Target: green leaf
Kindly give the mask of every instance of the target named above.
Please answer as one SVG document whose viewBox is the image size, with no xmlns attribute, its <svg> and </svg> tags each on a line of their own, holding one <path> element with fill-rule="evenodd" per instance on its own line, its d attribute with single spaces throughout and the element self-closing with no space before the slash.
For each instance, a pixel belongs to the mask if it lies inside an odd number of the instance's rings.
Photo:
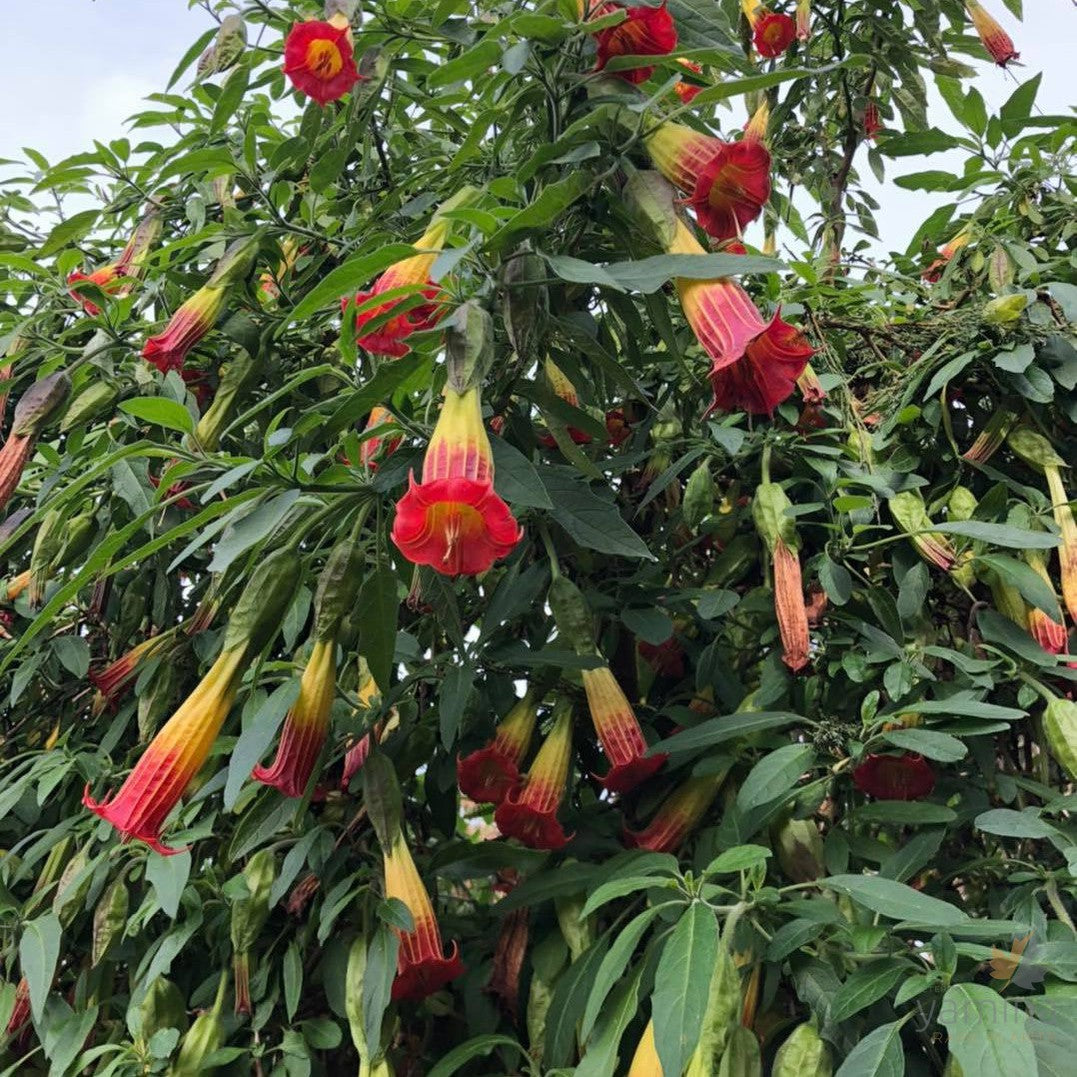
<svg viewBox="0 0 1077 1077">
<path fill-rule="evenodd" d="M 189 411 L 182 404 L 164 397 L 138 397 L 119 403 L 120 410 L 141 420 L 183 433 L 193 433 L 195 423 Z"/>
<path fill-rule="evenodd" d="M 751 869 L 764 862 L 773 855 L 771 850 L 762 846 L 751 844 L 745 844 L 728 849 L 712 860 L 704 870 L 704 875 L 727 874 Z"/>
<path fill-rule="evenodd" d="M 185 850 L 177 854 L 166 856 L 151 851 L 147 856 L 145 863 L 145 878 L 151 885 L 162 911 L 171 919 L 175 919 L 179 911 L 180 901 L 191 871 L 192 859 L 189 851 Z"/>
<path fill-rule="evenodd" d="M 1038 1071 L 1032 1043 L 1027 1028 L 1027 1016 L 1004 999 L 993 988 L 971 983 L 962 983 L 951 986 L 944 996 L 938 1019 L 947 1030 L 949 1037 L 949 1049 L 965 1073 L 979 1077 L 1036 1077 Z"/>
<path fill-rule="evenodd" d="M 815 754 L 812 745 L 790 744 L 771 752 L 755 765 L 744 780 L 737 795 L 737 806 L 740 811 L 745 812 L 769 803 L 787 792 L 795 786 L 805 771 L 810 769 L 814 762 Z"/>
<path fill-rule="evenodd" d="M 617 1063 L 619 1046 L 625 1030 L 638 1012 L 638 993 L 643 971 L 642 965 L 633 975 L 618 985 L 607 1004 L 603 1007 L 592 1036 L 587 1041 L 584 1056 L 574 1071 L 575 1077 L 613 1077 Z"/>
<path fill-rule="evenodd" d="M 766 947 L 765 956 L 767 961 L 780 962 L 819 937 L 827 928 L 826 924 L 818 920 L 802 918 L 793 920 L 781 926 L 772 936 Z"/>
<path fill-rule="evenodd" d="M 626 292 L 655 293 L 674 278 L 705 280 L 746 274 L 779 272 L 786 267 L 780 260 L 762 256 L 726 254 L 667 254 L 651 256 L 640 260 L 612 263 L 600 266 L 572 257 L 557 255 L 544 255 L 553 272 L 561 279 L 577 283 L 595 284 Z"/>
<path fill-rule="evenodd" d="M 670 880 L 646 874 L 637 874 L 609 880 L 600 885 L 589 894 L 580 914 L 581 918 L 586 917 L 608 902 L 628 894 L 658 886 L 671 885 Z"/>
<path fill-rule="evenodd" d="M 854 809 L 857 820 L 870 823 L 889 823 L 901 825 L 920 825 L 943 824 L 955 821 L 958 815 L 948 806 L 921 801 L 915 802 L 896 800 L 877 800 Z"/>
<path fill-rule="evenodd" d="M 589 190 L 594 178 L 584 169 L 573 169 L 566 178 L 546 186 L 535 200 L 509 218 L 486 242 L 485 249 L 496 252 L 500 251 L 529 232 L 548 225 Z"/>
<path fill-rule="evenodd" d="M 459 725 L 473 691 L 474 670 L 470 666 L 456 665 L 449 669 L 443 676 L 438 698 L 439 708 L 439 725 L 442 744 L 446 750 L 450 750 L 456 741 Z"/>
<path fill-rule="evenodd" d="M 536 468 L 520 451 L 499 437 L 493 436 L 490 440 L 494 462 L 495 491 L 509 504 L 548 509 L 553 509 L 553 504 Z"/>
<path fill-rule="evenodd" d="M 941 762 L 955 762 L 965 757 L 968 749 L 963 742 L 949 734 L 918 728 L 906 728 L 891 731 L 884 734 L 884 739 L 895 746 Z"/>
<path fill-rule="evenodd" d="M 467 1040 L 444 1055 L 428 1072 L 428 1077 L 449 1077 L 459 1071 L 465 1063 L 475 1058 L 486 1057 L 497 1048 L 509 1048 L 514 1050 L 522 1057 L 526 1056 L 526 1051 L 518 1042 L 507 1036 L 496 1034 L 486 1034 Z"/>
<path fill-rule="evenodd" d="M 893 961 L 880 961 L 854 972 L 841 986 L 833 998 L 828 1015 L 829 1020 L 838 1023 L 846 1020 L 885 996 L 901 980 L 909 975 L 910 967 L 903 962 Z"/>
<path fill-rule="evenodd" d="M 356 292 L 377 274 L 392 264 L 412 256 L 416 253 L 412 245 L 394 243 L 368 254 L 356 255 L 331 271 L 316 284 L 289 313 L 289 321 L 302 321 L 325 308 L 335 308 L 339 313 L 339 300 Z"/>
<path fill-rule="evenodd" d="M 984 811 L 975 818 L 974 825 L 982 831 L 999 836 L 1017 838 L 1046 839 L 1056 839 L 1060 836 L 1058 831 L 1046 821 L 1040 818 L 1037 809 L 1031 808 L 1024 811 L 1002 808 Z"/>
<path fill-rule="evenodd" d="M 78 636 L 62 635 L 53 639 L 51 646 L 61 664 L 77 679 L 81 679 L 85 677 L 88 671 L 91 657 L 89 646 L 85 640 Z"/>
<path fill-rule="evenodd" d="M 962 144 L 962 141 L 936 128 L 890 136 L 880 144 L 880 153 L 890 157 L 927 155 L 952 149 Z"/>
<path fill-rule="evenodd" d="M 858 1042 L 837 1071 L 836 1077 L 903 1077 L 905 1070 L 905 1058 L 899 1031 L 908 1018 L 878 1027 Z"/>
<path fill-rule="evenodd" d="M 502 55 L 502 47 L 495 38 L 491 37 L 480 42 L 452 60 L 435 66 L 427 78 L 427 86 L 431 89 L 448 86 L 453 83 L 471 79 L 499 63 Z"/>
<path fill-rule="evenodd" d="M 396 642 L 399 605 L 398 582 L 395 574 L 386 563 L 380 561 L 362 584 L 356 606 L 356 616 L 359 626 L 359 652 L 366 660 L 375 683 L 383 693 L 388 691 L 392 673 Z"/>
<path fill-rule="evenodd" d="M 954 905 L 921 893 L 906 885 L 880 876 L 841 874 L 822 879 L 820 885 L 844 893 L 867 908 L 891 919 L 943 926 L 962 923 L 968 919 L 967 914 Z"/>
<path fill-rule="evenodd" d="M 37 258 L 46 258 L 86 235 L 96 224 L 101 212 L 95 209 L 88 209 L 72 215 L 55 226 L 37 253 Z"/>
<path fill-rule="evenodd" d="M 43 1015 L 46 1001 L 53 979 L 59 955 L 62 930 L 59 919 L 51 912 L 27 922 L 24 926 L 19 942 L 19 958 L 22 975 L 26 978 L 34 1020 L 40 1022 Z"/>
<path fill-rule="evenodd" d="M 545 1034 L 544 1064 L 549 1068 L 566 1065 L 575 1052 L 578 1024 L 581 1019 L 597 973 L 608 947 L 608 941 L 604 936 L 591 945 L 557 980 L 547 1018 Z"/>
<path fill-rule="evenodd" d="M 287 490 L 276 496 L 268 499 L 251 511 L 244 505 L 237 514 L 242 516 L 239 520 L 227 526 L 221 539 L 216 545 L 213 556 L 208 566 L 210 571 L 223 572 L 240 556 L 265 539 L 278 527 L 297 502 L 301 493 L 297 490 Z"/>
<path fill-rule="evenodd" d="M 368 946 L 362 989 L 362 1009 L 364 1030 L 367 1044 L 374 1045 L 380 1044 L 383 1019 L 390 1002 L 392 984 L 396 974 L 399 944 L 397 936 L 386 926 L 380 924 L 371 936 Z"/>
<path fill-rule="evenodd" d="M 719 939 L 718 923 L 713 911 L 702 902 L 694 902 L 681 917 L 662 950 L 655 973 L 652 1009 L 656 1050 L 664 1073 L 680 1074 L 699 1039 L 708 998 L 710 980 L 714 970 Z"/>
<path fill-rule="evenodd" d="M 240 104 L 248 88 L 250 73 L 249 64 L 241 61 L 228 75 L 215 105 L 208 133 L 213 134 L 223 130 Z"/>
<path fill-rule="evenodd" d="M 1063 617 L 1054 590 L 1033 568 L 1024 562 L 1004 555 L 983 554 L 976 557 L 978 563 L 995 572 L 1007 583 L 1017 588 L 1024 600 L 1032 606 L 1042 611 L 1055 622 L 1062 623 Z"/>
<path fill-rule="evenodd" d="M 345 400 L 332 414 L 326 422 L 327 432 L 332 436 L 351 426 L 370 412 L 374 406 L 384 403 L 408 380 L 423 371 L 430 361 L 425 357 L 413 354 L 379 366 L 373 377 L 358 389 L 342 394 Z"/>
<path fill-rule="evenodd" d="M 673 754 L 697 751 L 766 730 L 775 730 L 805 720 L 799 716 L 788 712 L 773 712 L 759 711 L 739 713 L 707 720 L 689 729 L 676 733 L 652 747 L 650 754 L 663 753 Z"/>
<path fill-rule="evenodd" d="M 254 715 L 245 724 L 233 748 L 229 759 L 227 777 L 222 799 L 226 812 L 232 810 L 246 781 L 250 778 L 252 770 L 265 756 L 288 711 L 299 697 L 300 682 L 294 676 L 277 687 L 265 700 Z"/>
<path fill-rule="evenodd" d="M 585 482 L 580 481 L 567 468 L 549 467 L 542 470 L 542 479 L 553 505 L 552 516 L 576 542 L 585 547 L 604 553 L 631 558 L 655 559 L 644 543 L 624 520 L 615 504 L 596 495 Z"/>
<path fill-rule="evenodd" d="M 303 974 L 302 957 L 298 943 L 293 939 L 285 952 L 282 964 L 282 976 L 285 1004 L 285 1010 L 289 1023 L 293 1020 L 301 998 L 303 982 Z"/>
<path fill-rule="evenodd" d="M 1058 537 L 1044 531 L 1032 531 L 1011 526 L 974 520 L 939 523 L 933 528 L 941 533 L 961 536 L 999 546 L 1018 549 L 1052 549 L 1058 545 Z"/>
</svg>

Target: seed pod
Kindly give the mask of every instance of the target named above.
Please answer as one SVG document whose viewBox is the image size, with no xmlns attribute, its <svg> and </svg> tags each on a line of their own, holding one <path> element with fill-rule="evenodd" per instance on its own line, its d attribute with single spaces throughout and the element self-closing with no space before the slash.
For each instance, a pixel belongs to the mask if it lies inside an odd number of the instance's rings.
<svg viewBox="0 0 1077 1077">
<path fill-rule="evenodd" d="M 731 955 L 728 940 L 723 939 L 719 946 L 717 958 L 710 982 L 707 1005 L 699 1041 L 685 1072 L 685 1077 L 708 1077 L 715 1073 L 719 1060 L 723 1055 L 732 1030 L 736 1025 L 741 1012 L 742 1002 L 740 975 Z"/>
<path fill-rule="evenodd" d="M 682 506 L 682 510 L 685 522 L 693 531 L 697 531 L 705 518 L 713 512 L 716 489 L 708 463 L 703 461 L 691 474 L 686 485 Z"/>
<path fill-rule="evenodd" d="M 69 397 L 71 386 L 70 377 L 63 371 L 59 371 L 37 381 L 26 390 L 15 407 L 10 435 L 17 437 L 36 437 L 60 411 Z"/>
<path fill-rule="evenodd" d="M 959 485 L 954 487 L 949 496 L 947 504 L 948 518 L 953 521 L 967 521 L 973 518 L 978 502 L 976 497 L 967 487 Z"/>
<path fill-rule="evenodd" d="M 177 1058 L 169 1071 L 169 1077 L 198 1077 L 206 1071 L 205 1059 L 221 1047 L 224 1040 L 224 1028 L 222 1020 L 223 1001 L 227 984 L 227 975 L 222 975 L 213 1007 L 199 1014 L 182 1040 Z"/>
<path fill-rule="evenodd" d="M 592 616 L 582 593 L 574 583 L 563 575 L 557 575 L 552 579 L 548 592 L 548 601 L 557 626 L 559 635 L 579 654 L 595 654 L 594 641 L 594 629 Z"/>
<path fill-rule="evenodd" d="M 170 1028 L 177 1028 L 184 1033 L 188 1027 L 185 999 L 176 985 L 162 976 L 158 976 L 146 991 L 138 1010 L 137 1040 L 144 1045 L 160 1030 Z"/>
<path fill-rule="evenodd" d="M 445 343 L 447 378 L 447 386 L 452 392 L 463 393 L 480 382 L 489 366 L 493 353 L 493 322 L 488 312 L 476 301 L 470 300 L 460 305 L 445 322 Z"/>
<path fill-rule="evenodd" d="M 677 220 L 674 202 L 674 190 L 657 171 L 641 170 L 632 173 L 622 189 L 622 200 L 630 211 L 634 224 L 640 229 L 645 239 L 664 250 L 668 247 L 676 231 Z"/>
<path fill-rule="evenodd" d="M 762 1064 L 759 1043 L 756 1036 L 750 1029 L 737 1025 L 731 1032 L 729 1042 L 722 1056 L 720 1065 L 717 1072 L 717 1077 L 762 1077 Z M 809 1077 L 805 1071 L 804 1077 Z"/>
<path fill-rule="evenodd" d="M 822 837 L 813 820 L 789 818 L 774 832 L 773 836 L 779 862 L 785 875 L 795 883 L 807 883 L 821 878 L 825 873 Z"/>
<path fill-rule="evenodd" d="M 1077 702 L 1056 696 L 1048 704 L 1042 717 L 1043 727 L 1048 746 L 1056 762 L 1069 776 L 1071 780 L 1077 780 Z"/>
<path fill-rule="evenodd" d="M 301 567 L 299 555 L 293 550 L 280 550 L 271 554 L 256 566 L 229 619 L 222 650 L 227 651 L 239 646 L 246 646 L 248 654 L 257 654 L 275 636 L 294 595 Z"/>
<path fill-rule="evenodd" d="M 832 1077 L 833 1071 L 832 1055 L 828 1046 L 821 1038 L 815 1028 L 809 1021 L 797 1027 L 779 1049 L 775 1057 L 772 1073 L 772 1077 L 803 1077 L 808 1074 L 818 1077 Z"/>
<path fill-rule="evenodd" d="M 114 941 L 122 937 L 126 925 L 129 906 L 129 892 L 124 878 L 121 874 L 103 893 L 96 906 L 93 919 L 91 961 L 91 966 L 96 966 L 104 957 Z"/>
<path fill-rule="evenodd" d="M 246 350 L 241 350 L 221 367 L 219 383 L 212 401 L 198 421 L 191 439 L 203 452 L 216 451 L 219 446 L 221 435 L 231 419 L 234 407 L 241 393 L 249 383 L 259 367 L 254 358 Z"/>
<path fill-rule="evenodd" d="M 66 411 L 59 425 L 60 432 L 66 432 L 79 426 L 87 425 L 98 418 L 112 414 L 116 402 L 120 394 L 119 386 L 110 378 L 102 377 L 92 383 L 76 396 Z"/>
<path fill-rule="evenodd" d="M 334 638 L 337 634 L 342 620 L 354 604 L 361 579 L 362 556 L 355 543 L 345 540 L 333 548 L 319 577 L 314 601 L 315 615 L 313 639 L 317 641 Z"/>
<path fill-rule="evenodd" d="M 548 291 L 543 282 L 547 275 L 545 262 L 525 245 L 505 262 L 501 276 L 503 292 L 502 313 L 506 331 L 512 346 L 520 360 L 526 364 L 539 357 L 539 341 L 549 317 Z"/>
</svg>

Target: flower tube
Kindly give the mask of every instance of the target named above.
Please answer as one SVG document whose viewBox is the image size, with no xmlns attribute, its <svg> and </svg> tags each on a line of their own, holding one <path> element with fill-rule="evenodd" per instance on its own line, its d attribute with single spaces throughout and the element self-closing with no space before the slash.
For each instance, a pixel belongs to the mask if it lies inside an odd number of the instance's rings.
<svg viewBox="0 0 1077 1077">
<path fill-rule="evenodd" d="M 10 430 L 0 452 L 0 511 L 4 508 L 18 486 L 24 470 L 40 434 L 47 424 L 66 403 L 70 394 L 70 379 L 65 372 L 59 371 L 35 382 L 24 392 L 15 407 Z"/>
<path fill-rule="evenodd" d="M 640 831 L 625 830 L 623 836 L 626 846 L 645 849 L 655 852 L 675 852 L 700 822 L 716 798 L 727 772 L 727 767 L 716 774 L 689 778 L 672 792 L 663 802 L 647 827 Z"/>
<path fill-rule="evenodd" d="M 396 974 L 391 991 L 393 1000 L 421 1000 L 463 973 L 464 969 L 455 941 L 449 956 L 444 955 L 440 931 L 428 893 L 422 882 L 402 833 L 398 830 L 383 856 L 386 898 L 398 898 L 408 909 L 414 923 L 411 931 L 393 928 L 400 941 Z"/>
<path fill-rule="evenodd" d="M 1063 484 L 1059 467 L 1048 463 L 1044 468 L 1052 505 L 1052 512 L 1061 537 L 1058 553 L 1060 566 L 1061 588 L 1064 602 L 1071 618 L 1077 621 L 1077 523 Z"/>
<path fill-rule="evenodd" d="M 796 9 L 796 36 L 798 40 L 805 41 L 809 39 L 811 35 L 811 0 L 797 0 Z"/>
<path fill-rule="evenodd" d="M 712 360 L 710 378 L 714 395 L 713 409 L 733 410 L 738 408 L 754 413 L 769 413 L 790 396 L 810 357 L 814 351 L 797 329 L 782 320 L 779 313 L 768 323 L 761 316 L 744 289 L 730 277 L 705 280 L 676 278 L 674 282 L 687 320 L 700 343 Z M 669 253 L 701 254 L 705 252 L 685 224 L 677 218 L 675 236 L 667 248 Z"/>
<path fill-rule="evenodd" d="M 994 17 L 989 14 L 977 0 L 966 0 L 965 6 L 984 47 L 998 66 L 1004 67 L 1011 61 L 1019 58 L 1019 53 L 1015 51 L 1014 42 Z"/>
<path fill-rule="evenodd" d="M 561 849 L 569 840 L 557 818 L 558 809 L 565 793 L 569 773 L 572 745 L 572 706 L 568 701 L 560 700 L 555 708 L 553 725 L 520 788 L 509 791 L 496 810 L 494 820 L 503 835 L 516 838 L 531 848 L 550 850 Z"/>
<path fill-rule="evenodd" d="M 359 447 L 360 464 L 372 472 L 377 470 L 380 461 L 391 455 L 400 445 L 403 437 L 398 433 L 391 431 L 379 433 L 362 441 Z M 367 432 L 396 422 L 393 414 L 383 406 L 377 405 L 372 408 L 363 432 Z"/>
<path fill-rule="evenodd" d="M 1028 630 L 1044 650 L 1054 654 L 1061 654 L 1067 650 L 1068 638 L 1064 618 L 1057 622 L 1037 607 L 1030 607 L 1028 614 Z M 1050 589 L 1054 594 L 1054 586 L 1041 553 L 1032 549 L 1024 551 L 1026 561 Z"/>
<path fill-rule="evenodd" d="M 608 666 L 582 671 L 581 675 L 594 727 L 604 752 L 611 763 L 610 770 L 600 782 L 608 792 L 626 793 L 651 776 L 663 765 L 667 758 L 665 754 L 647 755 L 648 747 L 632 707 Z"/>
<path fill-rule="evenodd" d="M 416 565 L 427 565 L 446 575 L 476 575 L 489 569 L 494 562 L 510 553 L 524 534 L 506 504 L 494 491 L 492 450 L 482 420 L 478 385 L 459 392 L 448 385 L 441 412 L 424 459 L 421 484 L 409 475 L 409 489 L 398 503 L 391 538 L 404 555 Z"/>
<path fill-rule="evenodd" d="M 355 63 L 353 42 L 348 20 L 337 16 L 342 25 L 336 25 L 333 21 L 309 20 L 293 25 L 284 44 L 284 71 L 296 89 L 310 97 L 322 107 L 348 93 L 361 78 Z"/>
<path fill-rule="evenodd" d="M 132 682 L 140 663 L 145 659 L 153 656 L 167 640 L 168 634 L 152 636 L 136 645 L 121 656 L 98 671 L 90 671 L 88 678 L 103 698 L 103 703 L 110 706 L 115 706 Z"/>
<path fill-rule="evenodd" d="M 901 491 L 888 501 L 892 517 L 900 530 L 907 534 L 920 556 L 928 563 L 944 571 L 950 571 L 957 563 L 957 554 L 945 535 L 932 530 L 932 524 L 921 496 L 917 491 Z"/>
<path fill-rule="evenodd" d="M 75 270 L 68 277 L 69 293 L 82 307 L 89 316 L 97 316 L 101 310 L 96 304 L 79 293 L 77 286 L 86 282 L 91 283 L 107 295 L 124 296 L 130 292 L 130 279 L 138 277 L 146 258 L 160 234 L 161 226 L 159 210 L 153 206 L 140 221 L 117 261 L 87 274 Z"/>
<path fill-rule="evenodd" d="M 946 265 L 956 254 L 959 250 L 970 242 L 971 235 L 968 229 L 964 229 L 939 249 L 939 256 L 923 271 L 922 278 L 929 283 L 934 283 L 940 280 Z"/>
<path fill-rule="evenodd" d="M 579 409 L 580 405 L 577 390 L 571 381 L 552 359 L 547 358 L 544 363 L 544 373 L 549 386 L 556 396 L 572 407 Z M 568 425 L 567 434 L 575 444 L 586 444 L 592 441 L 590 434 Z M 540 435 L 539 442 L 549 448 L 555 447 L 556 441 L 550 433 Z"/>
<path fill-rule="evenodd" d="M 621 56 L 661 56 L 670 54 L 677 45 L 677 33 L 674 21 L 664 1 L 659 7 L 652 7 L 644 5 L 624 8 L 626 19 L 617 25 L 600 30 L 595 34 L 597 49 L 596 70 L 602 71 L 611 59 Z M 654 65 L 610 72 L 634 85 L 646 81 L 654 71 Z M 604 4 L 595 11 L 594 18 L 610 15 L 621 9 L 620 5 Z"/>
<path fill-rule="evenodd" d="M 768 111 L 765 103 L 753 117 L 739 142 L 727 142 L 672 122 L 661 123 L 645 140 L 645 147 L 656 169 L 668 180 L 689 195 L 686 202 L 694 211 L 702 228 L 715 239 L 726 240 L 738 237 L 746 226 L 758 217 L 770 196 L 771 186 L 770 178 L 771 156 L 764 143 Z"/>
<path fill-rule="evenodd" d="M 519 767 L 531 741 L 537 718 L 537 703 L 533 693 L 529 692 L 515 704 L 498 726 L 494 738 L 485 746 L 457 760 L 457 776 L 461 793 L 477 803 L 500 804 L 519 783 L 521 777 Z"/>
</svg>

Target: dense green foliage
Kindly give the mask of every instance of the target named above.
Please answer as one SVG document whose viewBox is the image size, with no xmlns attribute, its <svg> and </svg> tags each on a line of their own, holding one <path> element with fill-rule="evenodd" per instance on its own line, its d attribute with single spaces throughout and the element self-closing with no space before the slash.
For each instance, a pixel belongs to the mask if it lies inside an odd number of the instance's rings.
<svg viewBox="0 0 1077 1077">
<path fill-rule="evenodd" d="M 594 37 L 571 0 L 362 0 L 351 21 L 361 82 L 326 108 L 295 94 L 281 70 L 283 41 L 294 21 L 322 15 L 302 0 L 210 1 L 205 31 L 125 137 L 56 163 L 35 155 L 0 172 L 0 351 L 8 445 L 19 444 L 18 406 L 34 383 L 66 370 L 71 392 L 38 421 L 0 529 L 0 913 L 0 1028 L 28 998 L 32 1012 L 3 1039 L 4 1074 L 386 1074 L 625 1074 L 649 1019 L 667 1074 L 687 1067 L 703 1028 L 723 1047 L 774 1073 L 902 1074 L 1027 1077 L 1070 1073 L 1077 1044 L 1077 834 L 1071 822 L 1077 719 L 1064 701 L 1077 675 L 1034 628 L 1073 617 L 1059 601 L 1063 502 L 1047 486 L 1040 434 L 1064 463 L 1077 459 L 1077 375 L 1072 120 L 1036 110 L 1037 77 L 1018 81 L 998 116 L 988 114 L 973 77 L 997 77 L 958 0 L 818 0 L 809 37 L 771 62 L 754 55 L 737 0 L 669 0 L 680 44 L 641 86 L 594 74 Z M 396 505 L 422 462 L 446 384 L 445 337 L 452 352 L 482 346 L 497 488 L 524 530 L 522 541 L 484 576 L 453 578 L 408 563 L 390 537 Z M 299 552 L 302 575 L 254 644 L 221 736 L 164 830 L 175 857 L 126 842 L 81 803 L 118 788 L 152 737 L 218 658 L 245 583 L 280 548 Z M 641 139 L 664 117 L 731 138 L 765 99 L 774 191 L 745 238 L 749 255 L 662 255 L 625 191 L 650 164 Z M 803 329 L 826 400 L 789 397 L 770 416 L 708 411 L 710 363 L 683 314 L 672 279 L 737 273 L 757 304 Z M 574 707 L 574 753 L 560 817 L 572 843 L 548 853 L 499 836 L 490 812 L 459 795 L 455 760 L 487 743 L 526 682 L 545 702 L 532 755 L 557 699 Z M 385 897 L 381 843 L 393 812 L 358 773 L 341 789 L 344 752 L 373 729 L 403 791 L 403 830 L 436 909 L 446 950 L 458 939 L 466 972 L 423 1002 L 388 1000 L 403 909 Z M 250 777 L 268 759 L 315 643 L 314 593 L 336 544 L 355 546 L 341 576 L 343 624 L 331 622 L 338 674 L 319 780 L 292 799 Z M 438 208 L 467 186 L 432 274 L 444 291 L 445 318 L 393 361 L 356 346 L 356 308 L 339 305 L 409 254 Z M 580 678 L 598 660 L 555 622 L 546 595 L 557 572 L 581 589 L 596 642 L 666 766 L 630 793 L 610 797 Z M 952 194 L 884 265 L 862 169 L 882 178 L 909 156 L 961 150 L 965 168 L 901 174 L 901 187 Z M 158 372 L 139 353 L 238 240 L 246 243 L 215 324 L 179 372 Z M 675 854 L 625 849 L 623 829 L 641 830 L 685 779 L 726 775 L 716 799 Z M 811 613 L 809 661 L 796 673 L 782 659 L 767 512 L 800 560 L 804 589 L 777 595 Z M 97 315 L 68 294 L 68 275 L 113 263 L 151 204 L 161 231 L 127 296 L 81 284 Z M 927 788 L 873 796 L 864 760 L 889 753 L 931 774 Z M 168 636 L 110 705 L 88 676 L 159 633 Z M 361 463 L 368 414 L 383 404 L 403 441 L 372 470 Z M 226 14 L 244 17 L 247 43 L 197 62 Z M 926 85 L 934 81 L 962 134 L 928 125 Z M 251 1013 L 234 1013 L 236 954 L 249 965 Z M 548 357 L 572 380 L 579 406 L 558 397 L 542 371 Z M 964 456 L 990 421 L 1002 427 L 993 455 Z M 963 232 L 969 240 L 925 279 L 938 248 Z M 681 76 L 705 88 L 687 105 L 672 90 Z M 865 137 L 869 105 L 885 129 Z"/>
</svg>

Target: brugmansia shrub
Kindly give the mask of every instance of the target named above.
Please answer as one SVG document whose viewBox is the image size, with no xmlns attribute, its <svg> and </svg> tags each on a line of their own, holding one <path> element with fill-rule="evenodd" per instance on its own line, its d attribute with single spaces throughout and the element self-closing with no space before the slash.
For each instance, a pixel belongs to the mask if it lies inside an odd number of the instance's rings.
<svg viewBox="0 0 1077 1077">
<path fill-rule="evenodd" d="M 1039 76 L 1018 80 L 996 116 L 970 80 L 1018 73 L 1016 47 L 987 4 L 838 1 L 623 3 L 209 0 L 204 32 L 123 137 L 61 161 L 5 162 L 0 195 L 0 708 L 0 882 L 4 1075 L 413 1075 L 974 1075 L 1070 1074 L 1077 1051 L 1075 892 L 1077 526 L 1071 501 L 1077 444 L 1072 120 L 1036 108 Z M 942 197 L 902 251 L 882 260 L 864 172 L 946 149 L 947 167 L 901 173 L 900 186 Z M 927 122 L 929 81 L 952 113 L 951 135 Z"/>
</svg>

